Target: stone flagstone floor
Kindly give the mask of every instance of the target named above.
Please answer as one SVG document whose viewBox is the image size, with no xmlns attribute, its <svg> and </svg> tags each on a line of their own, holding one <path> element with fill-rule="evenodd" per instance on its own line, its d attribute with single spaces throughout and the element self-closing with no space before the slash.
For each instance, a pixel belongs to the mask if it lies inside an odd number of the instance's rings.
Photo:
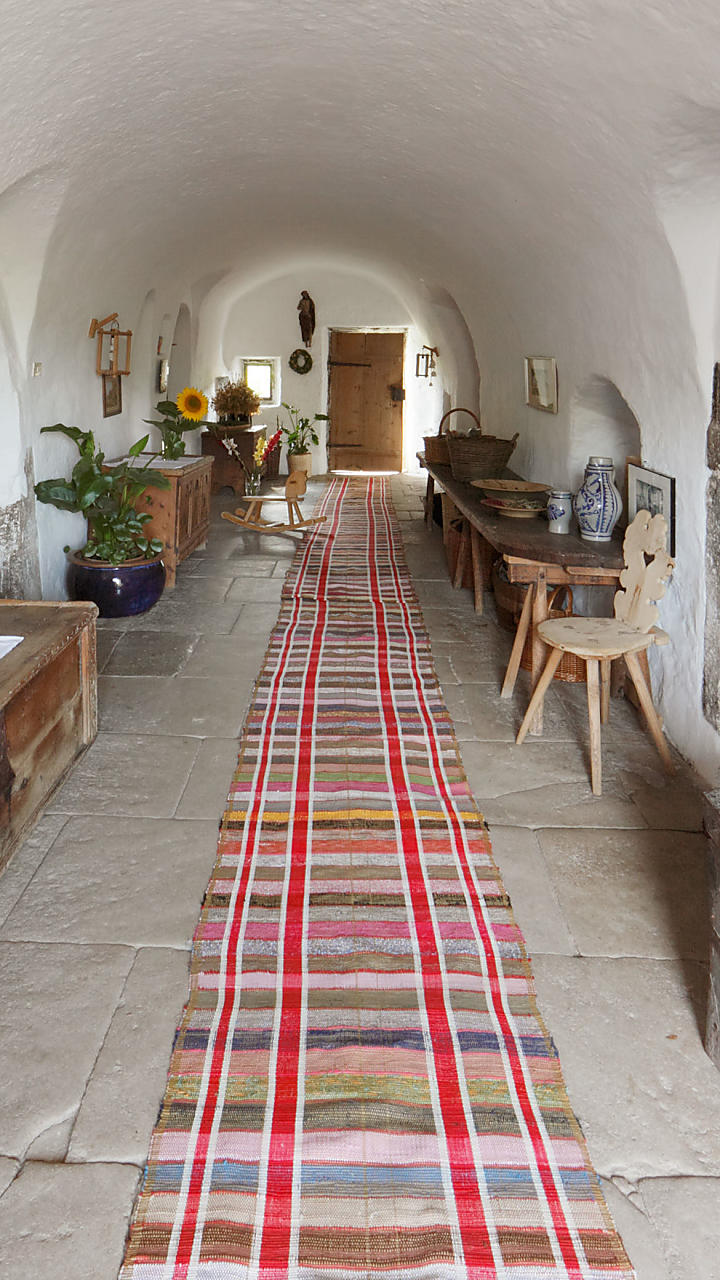
<svg viewBox="0 0 720 1280">
<path fill-rule="evenodd" d="M 3 998 L 0 1016 L 0 1277 L 8 1280 L 114 1280 L 164 1083 L 174 1030 L 186 997 L 190 941 L 214 856 L 217 828 L 236 758 L 236 741 L 277 612 L 283 577 L 296 545 L 291 537 L 245 535 L 218 517 L 229 497 L 220 496 L 208 545 L 180 567 L 177 586 L 145 617 L 100 623 L 100 732 L 0 879 L 0 958 Z M 488 611 L 477 619 L 468 592 L 451 590 L 438 531 L 427 534 L 421 519 L 422 478 L 397 476 L 391 483 L 439 672 L 471 784 L 490 826 L 495 853 L 533 958 L 540 1007 L 560 1051 L 570 1095 L 639 1280 L 717 1280 L 720 1276 L 720 1076 L 702 1050 L 700 1029 L 704 1015 L 707 899 L 699 781 L 685 766 L 668 782 L 631 706 L 615 699 L 603 740 L 604 795 L 593 798 L 587 778 L 585 687 L 556 684 L 548 697 L 544 737 L 513 745 L 527 698 L 527 677 L 521 675 L 513 702 L 500 701 L 498 688 L 510 641 Z"/>
</svg>

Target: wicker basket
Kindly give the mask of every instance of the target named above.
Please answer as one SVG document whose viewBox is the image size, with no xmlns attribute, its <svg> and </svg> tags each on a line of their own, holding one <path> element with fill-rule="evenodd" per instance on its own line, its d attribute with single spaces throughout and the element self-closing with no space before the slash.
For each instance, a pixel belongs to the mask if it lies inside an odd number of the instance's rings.
<svg viewBox="0 0 720 1280">
<path fill-rule="evenodd" d="M 450 465 L 450 460 L 447 436 L 438 434 L 438 435 L 424 437 L 424 450 L 426 462 L 433 464 Z"/>
<path fill-rule="evenodd" d="M 470 412 L 472 411 L 456 410 L 451 409 L 443 415 L 440 421 L 437 434 L 433 436 L 424 436 L 425 456 L 427 462 L 445 465 L 450 465 L 448 437 L 442 433 L 444 425 L 452 413 L 459 412 Z M 471 414 L 475 419 L 479 427 L 479 422 L 475 415 Z"/>
<path fill-rule="evenodd" d="M 511 440 L 493 436 L 448 434 L 448 441 L 450 461 L 453 477 L 458 480 L 467 481 L 482 477 L 487 478 L 500 476 L 505 468 L 516 445 L 519 432 Z M 449 412 L 465 412 L 475 419 L 480 430 L 480 423 L 476 415 L 469 410 L 453 410 Z"/>
</svg>

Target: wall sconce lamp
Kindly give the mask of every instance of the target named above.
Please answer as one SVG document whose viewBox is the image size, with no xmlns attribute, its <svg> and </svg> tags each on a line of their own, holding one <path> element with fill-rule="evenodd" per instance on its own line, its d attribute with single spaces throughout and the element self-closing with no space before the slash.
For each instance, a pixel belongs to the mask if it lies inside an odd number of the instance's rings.
<svg viewBox="0 0 720 1280">
<path fill-rule="evenodd" d="M 96 371 L 98 375 L 109 375 L 113 376 L 130 374 L 130 362 L 132 331 L 122 331 L 119 326 L 118 313 L 113 313 L 101 320 L 93 319 L 90 324 L 89 339 L 97 338 Z"/>
<path fill-rule="evenodd" d="M 439 354 L 438 349 L 424 344 L 422 350 L 416 355 L 416 377 L 434 377 L 436 370 L 436 359 Z"/>
</svg>

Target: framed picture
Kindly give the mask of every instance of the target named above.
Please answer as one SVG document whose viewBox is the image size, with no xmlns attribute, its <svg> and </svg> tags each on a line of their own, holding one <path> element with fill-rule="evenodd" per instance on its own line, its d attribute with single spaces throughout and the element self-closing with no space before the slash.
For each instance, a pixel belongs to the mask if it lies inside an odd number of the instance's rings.
<svg viewBox="0 0 720 1280">
<path fill-rule="evenodd" d="M 558 407 L 557 366 L 554 358 L 537 356 L 525 357 L 526 403 L 532 407 L 546 412 L 557 413 Z"/>
<path fill-rule="evenodd" d="M 103 374 L 102 379 L 102 389 L 103 417 L 114 416 L 122 412 L 122 380 L 121 375 Z"/>
<path fill-rule="evenodd" d="M 158 361 L 157 378 L 157 390 L 159 394 L 167 393 L 169 370 L 169 362 L 166 358 Z"/>
<path fill-rule="evenodd" d="M 651 515 L 662 514 L 668 523 L 667 550 L 671 556 L 675 556 L 675 479 L 630 462 L 627 469 L 628 497 L 628 523 L 630 523 L 639 510 L 648 510 Z"/>
</svg>

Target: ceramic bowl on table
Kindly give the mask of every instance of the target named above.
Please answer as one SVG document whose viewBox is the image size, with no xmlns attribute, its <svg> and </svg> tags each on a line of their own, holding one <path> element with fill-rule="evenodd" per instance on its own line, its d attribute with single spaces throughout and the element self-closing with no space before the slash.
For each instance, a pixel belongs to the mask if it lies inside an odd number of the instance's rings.
<svg viewBox="0 0 720 1280">
<path fill-rule="evenodd" d="M 485 506 L 499 514 L 520 518 L 531 518 L 541 513 L 546 507 L 548 494 L 551 486 L 544 484 L 513 479 L 506 480 L 494 478 L 472 480 L 471 484 L 482 491 L 483 495 L 482 501 Z"/>
</svg>

